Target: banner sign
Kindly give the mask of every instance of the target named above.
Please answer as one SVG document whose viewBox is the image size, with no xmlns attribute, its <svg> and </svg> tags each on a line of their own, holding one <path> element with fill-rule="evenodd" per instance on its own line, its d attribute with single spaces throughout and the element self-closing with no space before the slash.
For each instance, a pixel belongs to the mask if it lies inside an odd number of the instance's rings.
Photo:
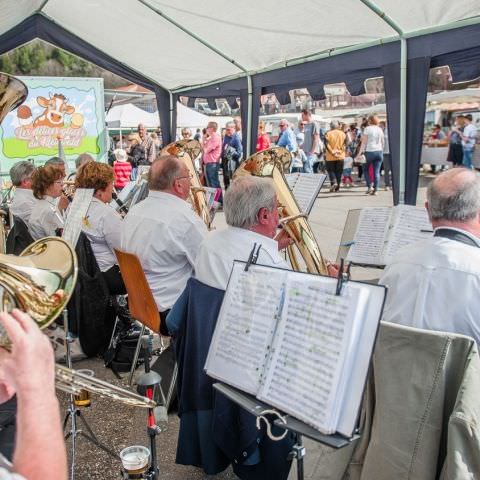
<svg viewBox="0 0 480 480">
<path fill-rule="evenodd" d="M 28 86 L 28 96 L 25 102 L 6 116 L 0 128 L 0 156 L 2 172 L 8 171 L 13 164 L 20 160 L 33 160 L 36 165 L 40 165 L 53 156 L 59 156 L 59 139 L 70 170 L 74 169 L 74 160 L 80 153 L 88 153 L 98 160 L 105 160 L 106 150 L 106 136 L 104 102 L 103 79 L 99 78 L 37 77 L 17 77 Z"/>
</svg>

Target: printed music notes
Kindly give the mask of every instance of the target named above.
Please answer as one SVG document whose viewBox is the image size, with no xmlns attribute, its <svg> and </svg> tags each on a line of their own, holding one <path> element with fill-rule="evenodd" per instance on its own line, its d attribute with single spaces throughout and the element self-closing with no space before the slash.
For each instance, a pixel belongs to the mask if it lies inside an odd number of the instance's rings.
<svg viewBox="0 0 480 480">
<path fill-rule="evenodd" d="M 337 432 L 349 437 L 354 429 L 385 294 L 385 287 L 347 281 L 341 296 L 335 295 L 336 280 L 332 278 L 286 271 L 253 264 L 246 273 L 241 262 L 235 262 L 222 306 L 205 367 L 208 375 L 254 395 L 259 399 L 301 420 L 326 434 Z"/>
<path fill-rule="evenodd" d="M 69 209 L 62 235 L 63 239 L 69 242 L 75 248 L 82 228 L 83 222 L 88 221 L 86 217 L 87 212 L 93 196 L 93 189 L 85 189 L 79 188 L 75 190 L 75 195 Z"/>
<path fill-rule="evenodd" d="M 391 262 L 399 249 L 414 242 L 427 238 L 430 234 L 431 227 L 426 210 L 422 207 L 406 205 L 398 205 L 394 207 L 366 207 L 361 210 L 356 229 L 346 260 L 359 264 L 383 266 Z"/>
<path fill-rule="evenodd" d="M 323 174 L 303 173 L 293 173 L 284 175 L 288 184 L 300 208 L 301 212 L 309 215 L 312 209 L 319 192 L 327 176 Z"/>
</svg>

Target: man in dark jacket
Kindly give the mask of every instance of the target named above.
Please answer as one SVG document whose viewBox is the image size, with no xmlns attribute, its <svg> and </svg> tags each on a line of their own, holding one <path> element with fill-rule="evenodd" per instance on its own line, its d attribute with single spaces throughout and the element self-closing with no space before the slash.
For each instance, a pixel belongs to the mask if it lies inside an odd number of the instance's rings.
<svg viewBox="0 0 480 480">
<path fill-rule="evenodd" d="M 241 137 L 236 131 L 234 122 L 229 122 L 226 126 L 225 136 L 223 140 L 222 151 L 222 165 L 225 188 L 228 188 L 230 181 L 242 158 L 243 152 Z"/>
</svg>

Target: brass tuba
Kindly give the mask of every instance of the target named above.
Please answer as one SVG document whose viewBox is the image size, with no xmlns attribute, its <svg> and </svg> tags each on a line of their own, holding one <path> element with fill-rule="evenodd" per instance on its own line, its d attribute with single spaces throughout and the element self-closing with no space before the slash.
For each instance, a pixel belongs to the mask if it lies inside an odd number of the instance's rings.
<svg viewBox="0 0 480 480">
<path fill-rule="evenodd" d="M 46 237 L 33 243 L 22 252 L 20 256 L 0 254 L 0 292 L 1 310 L 10 311 L 14 308 L 19 308 L 31 316 L 41 329 L 45 328 L 53 322 L 63 311 L 73 292 L 77 276 L 77 260 L 76 255 L 71 246 L 65 241 L 57 237 Z M 4 329 L 0 325 L 0 346 L 9 346 L 9 340 Z"/>
<path fill-rule="evenodd" d="M 0 72 L 0 124 L 8 113 L 18 107 L 22 103 L 24 102 L 28 94 L 28 90 L 25 84 L 16 78 Z"/>
<path fill-rule="evenodd" d="M 201 185 L 199 177 L 194 164 L 195 159 L 199 157 L 203 150 L 201 144 L 196 140 L 181 140 L 171 143 L 162 149 L 162 154 L 169 154 L 183 159 L 187 166 L 192 177 L 192 184 L 190 192 L 190 200 L 194 209 L 206 224 L 207 228 L 211 228 L 212 221 L 209 207 L 207 203 L 204 187 Z"/>
<path fill-rule="evenodd" d="M 271 178 L 274 184 L 279 204 L 280 221 L 284 229 L 288 234 L 304 260 L 307 271 L 313 273 L 327 275 L 327 266 L 307 219 L 306 215 L 302 213 L 284 177 L 284 172 L 288 170 L 291 160 L 291 154 L 284 147 L 275 147 L 253 154 L 240 164 L 233 177 L 244 175 L 251 175 Z M 293 270 L 300 270 L 300 265 L 293 249 L 290 246 L 287 250 Z"/>
</svg>

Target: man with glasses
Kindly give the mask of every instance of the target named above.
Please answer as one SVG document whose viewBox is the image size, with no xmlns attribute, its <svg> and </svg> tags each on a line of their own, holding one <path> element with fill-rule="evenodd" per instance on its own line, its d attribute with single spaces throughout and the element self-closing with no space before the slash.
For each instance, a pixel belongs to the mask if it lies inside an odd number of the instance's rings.
<svg viewBox="0 0 480 480">
<path fill-rule="evenodd" d="M 285 147 L 290 153 L 294 153 L 298 150 L 298 146 L 296 140 L 295 135 L 293 131 L 290 127 L 288 122 L 286 119 L 282 119 L 279 124 L 280 132 L 276 145 L 280 147 Z"/>
<path fill-rule="evenodd" d="M 188 280 L 193 273 L 193 267 L 199 247 L 208 230 L 201 219 L 192 209 L 186 200 L 189 196 L 191 184 L 191 175 L 184 161 L 172 155 L 164 155 L 156 159 L 151 166 L 148 179 L 149 193 L 146 199 L 132 207 L 123 221 L 121 235 L 121 250 L 138 255 L 163 321 L 168 312 L 183 290 Z"/>
<path fill-rule="evenodd" d="M 12 183 L 15 188 L 15 194 L 10 209 L 11 213 L 22 220 L 27 224 L 29 223 L 30 216 L 32 209 L 36 202 L 36 200 L 33 195 L 32 186 L 32 174 L 35 168 L 32 162 L 26 161 L 21 161 L 14 164 L 10 171 L 10 175 Z"/>
</svg>

